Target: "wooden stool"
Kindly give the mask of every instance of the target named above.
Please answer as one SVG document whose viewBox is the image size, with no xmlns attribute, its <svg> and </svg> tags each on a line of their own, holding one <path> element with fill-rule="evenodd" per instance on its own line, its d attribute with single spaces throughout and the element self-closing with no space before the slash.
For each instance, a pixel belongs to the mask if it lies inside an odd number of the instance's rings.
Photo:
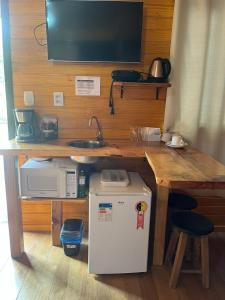
<svg viewBox="0 0 225 300">
<path fill-rule="evenodd" d="M 170 259 L 175 251 L 177 245 L 177 248 L 174 262 L 170 278 L 169 287 L 176 288 L 181 268 L 186 246 L 188 236 L 196 238 L 200 237 L 201 245 L 201 270 L 188 270 L 183 272 L 190 273 L 198 273 L 202 274 L 202 281 L 203 287 L 208 288 L 209 286 L 209 260 L 208 239 L 208 235 L 213 231 L 214 227 L 210 220 L 203 216 L 199 214 L 193 212 L 187 211 L 175 212 L 171 217 L 171 219 L 174 229 L 169 244 L 166 256 L 166 262 Z M 178 246 L 177 244 L 178 240 Z"/>
<path fill-rule="evenodd" d="M 188 195 L 180 193 L 170 193 L 169 195 L 168 204 L 169 208 L 173 209 L 174 210 L 191 210 L 196 208 L 197 206 L 198 205 L 196 200 L 192 197 Z"/>
<path fill-rule="evenodd" d="M 168 205 L 169 209 L 168 214 L 167 235 L 170 236 L 172 231 L 172 227 L 171 216 L 174 212 L 181 211 L 189 211 L 196 208 L 198 205 L 197 201 L 191 196 L 186 194 L 175 192 L 173 192 L 169 194 Z M 193 252 L 192 249 L 193 248 L 192 243 L 188 242 L 185 253 L 185 260 L 187 261 L 191 261 Z M 167 259 L 166 263 L 167 261 L 168 263 L 168 257 Z M 175 237 L 176 236 L 172 237 L 175 238 Z"/>
</svg>

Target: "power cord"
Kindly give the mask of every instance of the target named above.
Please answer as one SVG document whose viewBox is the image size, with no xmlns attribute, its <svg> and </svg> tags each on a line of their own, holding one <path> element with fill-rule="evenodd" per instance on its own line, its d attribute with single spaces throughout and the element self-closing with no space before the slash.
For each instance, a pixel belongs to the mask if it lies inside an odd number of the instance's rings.
<svg viewBox="0 0 225 300">
<path fill-rule="evenodd" d="M 38 45 L 42 46 L 46 46 L 48 44 L 46 43 L 41 43 L 39 39 L 37 37 L 36 32 L 41 26 L 46 25 L 46 22 L 42 22 L 44 23 L 39 24 L 33 28 L 33 33 L 36 41 Z"/>
<path fill-rule="evenodd" d="M 111 109 L 110 114 L 114 115 L 115 113 L 114 105 L 113 94 L 113 87 L 114 81 L 113 79 L 111 84 L 110 91 L 109 102 L 109 106 Z"/>
</svg>

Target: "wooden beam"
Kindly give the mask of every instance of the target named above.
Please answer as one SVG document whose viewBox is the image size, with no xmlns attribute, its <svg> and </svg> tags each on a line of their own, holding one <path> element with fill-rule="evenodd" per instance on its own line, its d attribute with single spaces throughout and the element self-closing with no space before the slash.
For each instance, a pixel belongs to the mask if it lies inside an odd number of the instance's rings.
<svg viewBox="0 0 225 300">
<path fill-rule="evenodd" d="M 59 246 L 61 245 L 60 238 L 60 232 L 62 225 L 62 203 L 63 202 L 55 200 L 57 201 L 52 200 L 52 218 L 51 216 L 52 222 L 52 245 L 55 246 Z"/>
<path fill-rule="evenodd" d="M 14 258 L 20 257 L 24 250 L 23 232 L 22 225 L 22 219 L 21 206 L 19 194 L 18 183 L 18 168 L 17 157 L 13 156 L 5 156 L 4 159 L 5 184 L 6 192 L 7 204 L 8 218 L 8 222 L 10 242 L 11 256 Z"/>
<path fill-rule="evenodd" d="M 155 227 L 154 245 L 153 262 L 154 265 L 162 265 L 163 263 L 164 252 L 165 244 L 165 233 L 166 229 L 167 217 L 168 201 L 169 189 L 165 187 L 158 185 L 157 186 L 157 193 L 156 206 Z"/>
</svg>

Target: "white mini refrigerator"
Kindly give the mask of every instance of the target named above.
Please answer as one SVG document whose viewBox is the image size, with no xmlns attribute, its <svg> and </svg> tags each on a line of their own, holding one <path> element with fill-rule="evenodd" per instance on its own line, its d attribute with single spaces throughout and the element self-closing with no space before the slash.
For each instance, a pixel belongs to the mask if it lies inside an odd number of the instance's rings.
<svg viewBox="0 0 225 300">
<path fill-rule="evenodd" d="M 151 198 L 152 194 L 149 188 L 147 187 L 138 173 L 128 172 L 129 184 L 126 186 L 106 186 L 101 183 L 101 173 L 92 174 L 90 181 L 89 202 L 89 234 L 88 257 L 88 269 L 89 273 L 100 274 L 112 274 L 129 273 L 146 272 L 147 268 L 150 220 L 151 202 Z"/>
</svg>

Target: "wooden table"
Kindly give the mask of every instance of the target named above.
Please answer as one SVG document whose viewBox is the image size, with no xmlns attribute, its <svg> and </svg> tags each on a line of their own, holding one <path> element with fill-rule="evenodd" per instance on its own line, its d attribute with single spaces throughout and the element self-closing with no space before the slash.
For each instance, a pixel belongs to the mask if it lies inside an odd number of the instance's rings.
<svg viewBox="0 0 225 300">
<path fill-rule="evenodd" d="M 148 161 L 152 168 L 155 175 L 157 186 L 156 216 L 155 227 L 154 250 L 154 256 L 153 261 L 154 265 L 162 265 L 164 256 L 165 238 L 166 223 L 167 219 L 168 198 L 169 190 L 172 189 L 225 189 L 225 166 L 218 162 L 210 156 L 190 147 L 183 149 L 169 150 L 156 153 L 146 150 L 146 156 Z"/>
<path fill-rule="evenodd" d="M 162 265 L 164 255 L 165 237 L 165 233 L 167 217 L 168 197 L 170 188 L 181 189 L 187 188 L 200 189 L 225 189 L 225 166 L 216 161 L 211 157 L 196 150 L 190 147 L 183 149 L 176 149 L 167 148 L 164 144 L 156 142 L 141 144 L 137 144 L 121 140 L 109 141 L 107 147 L 96 149 L 77 149 L 66 146 L 64 141 L 58 141 L 53 144 L 18 144 L 13 141 L 8 142 L 0 146 L 0 152 L 4 157 L 5 178 L 10 240 L 11 253 L 12 257 L 19 257 L 23 251 L 23 234 L 22 225 L 21 204 L 18 191 L 18 174 L 17 170 L 18 166 L 17 161 L 19 155 L 26 155 L 32 157 L 62 157 L 76 155 L 98 156 L 141 157 L 146 157 L 155 174 L 157 190 L 155 228 L 153 261 L 154 265 Z"/>
</svg>

